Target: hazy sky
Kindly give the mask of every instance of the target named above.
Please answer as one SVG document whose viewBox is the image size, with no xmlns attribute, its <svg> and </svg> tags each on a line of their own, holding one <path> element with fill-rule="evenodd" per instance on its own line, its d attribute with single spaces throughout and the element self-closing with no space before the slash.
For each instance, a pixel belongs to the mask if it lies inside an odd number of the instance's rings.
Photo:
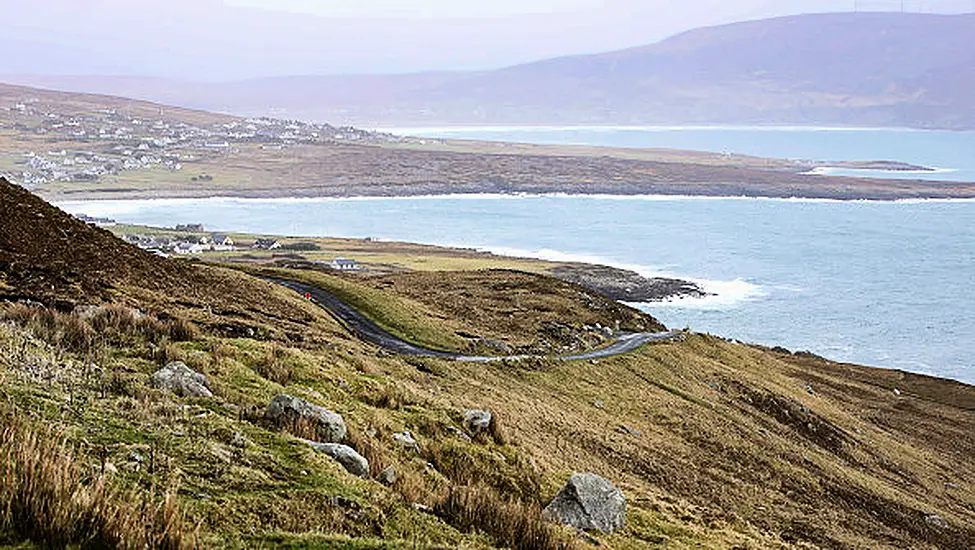
<svg viewBox="0 0 975 550">
<path fill-rule="evenodd" d="M 102 74 L 155 76 L 196 80 L 220 80 L 302 74 L 379 73 L 491 68 L 560 55 L 606 51 L 650 43 L 691 28 L 748 19 L 807 12 L 852 11 L 857 3 L 862 10 L 900 11 L 901 0 L 570 0 L 0 0 L 6 4 L 0 30 L 0 74 Z M 946 13 L 974 10 L 973 0 L 905 0 L 907 10 Z"/>
</svg>

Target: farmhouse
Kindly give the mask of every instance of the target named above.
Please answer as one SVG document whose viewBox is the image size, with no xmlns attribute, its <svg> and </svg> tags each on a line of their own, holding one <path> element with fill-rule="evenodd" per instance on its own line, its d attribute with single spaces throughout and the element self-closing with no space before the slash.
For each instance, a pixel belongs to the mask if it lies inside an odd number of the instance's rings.
<svg viewBox="0 0 975 550">
<path fill-rule="evenodd" d="M 345 271 L 356 270 L 358 269 L 357 262 L 353 259 L 337 258 L 332 261 L 331 266 L 333 269 Z"/>
<path fill-rule="evenodd" d="M 278 240 L 271 238 L 257 238 L 251 248 L 255 249 L 274 250 L 280 248 L 281 244 Z"/>
</svg>

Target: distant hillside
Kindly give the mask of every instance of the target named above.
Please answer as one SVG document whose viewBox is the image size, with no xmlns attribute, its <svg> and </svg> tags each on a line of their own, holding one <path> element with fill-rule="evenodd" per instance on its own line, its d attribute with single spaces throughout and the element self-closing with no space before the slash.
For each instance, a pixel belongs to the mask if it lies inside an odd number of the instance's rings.
<svg viewBox="0 0 975 550">
<path fill-rule="evenodd" d="M 653 45 L 597 55 L 558 58 L 495 71 L 472 73 L 433 73 L 395 76 L 293 77 L 207 85 L 127 78 L 78 77 L 70 78 L 20 78 L 25 83 L 59 88 L 104 92 L 240 114 L 267 114 L 361 124 L 585 124 L 686 123 L 709 124 L 825 124 L 967 129 L 975 126 L 975 16 L 886 13 L 844 13 L 794 16 L 697 29 Z"/>
</svg>

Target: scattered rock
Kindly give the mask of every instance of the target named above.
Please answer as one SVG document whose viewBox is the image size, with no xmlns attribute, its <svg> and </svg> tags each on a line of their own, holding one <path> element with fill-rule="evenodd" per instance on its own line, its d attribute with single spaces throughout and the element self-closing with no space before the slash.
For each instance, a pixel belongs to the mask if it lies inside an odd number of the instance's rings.
<svg viewBox="0 0 975 550">
<path fill-rule="evenodd" d="M 327 455 L 339 463 L 350 473 L 359 477 L 368 478 L 369 474 L 369 464 L 367 460 L 352 448 L 348 446 L 336 443 L 320 443 L 307 440 L 302 440 L 317 451 Z"/>
<path fill-rule="evenodd" d="M 469 443 L 472 442 L 471 437 L 458 428 L 454 426 L 448 426 L 447 431 Z"/>
<path fill-rule="evenodd" d="M 293 396 L 282 394 L 275 397 L 269 404 L 265 412 L 265 418 L 279 427 L 292 430 L 304 424 L 314 428 L 316 436 L 320 441 L 335 443 L 343 441 L 347 434 L 347 428 L 341 415 Z"/>
<path fill-rule="evenodd" d="M 626 501 L 621 491 L 603 477 L 589 473 L 577 473 L 572 475 L 566 484 L 543 511 L 544 518 L 571 526 L 583 530 L 598 530 L 609 533 L 623 527 L 625 523 Z"/>
<path fill-rule="evenodd" d="M 186 397 L 213 397 L 207 377 L 190 369 L 184 362 L 171 362 L 152 375 L 150 382 L 152 387 L 173 392 L 178 395 Z"/>
<path fill-rule="evenodd" d="M 465 410 L 464 413 L 466 426 L 471 433 L 488 432 L 492 419 L 492 415 L 489 411 L 483 410 Z"/>
<path fill-rule="evenodd" d="M 642 433 L 625 425 L 620 425 L 615 432 L 628 435 L 638 438 L 642 437 Z"/>
<path fill-rule="evenodd" d="M 391 486 L 396 483 L 397 477 L 395 470 L 393 466 L 389 466 L 379 473 L 376 478 L 382 485 Z"/>
<path fill-rule="evenodd" d="M 419 447 L 417 442 L 409 431 L 405 431 L 400 433 L 394 433 L 393 438 L 395 442 L 404 448 L 419 452 Z"/>
<path fill-rule="evenodd" d="M 940 529 L 944 529 L 948 527 L 948 523 L 941 517 L 937 515 L 930 515 L 925 517 L 925 522 L 930 525 L 931 525 Z"/>
<path fill-rule="evenodd" d="M 234 447 L 242 449 L 247 447 L 247 440 L 243 434 L 239 432 L 235 432 L 232 437 L 230 443 Z"/>
</svg>

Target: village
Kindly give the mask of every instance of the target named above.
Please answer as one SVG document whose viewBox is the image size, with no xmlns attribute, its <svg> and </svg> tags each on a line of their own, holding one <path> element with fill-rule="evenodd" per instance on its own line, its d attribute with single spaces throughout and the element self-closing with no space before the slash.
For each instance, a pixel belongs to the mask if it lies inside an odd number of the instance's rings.
<svg viewBox="0 0 975 550">
<path fill-rule="evenodd" d="M 261 252 L 270 253 L 269 258 L 276 257 L 275 251 L 280 251 L 281 258 L 293 258 L 297 252 L 323 252 L 319 246 L 308 242 L 286 243 L 274 237 L 249 236 L 236 238 L 224 233 L 208 232 L 202 224 L 180 224 L 170 228 L 144 228 L 133 226 L 121 226 L 110 218 L 89 216 L 79 213 L 76 218 L 98 227 L 114 229 L 114 233 L 125 241 L 151 253 L 163 257 L 219 257 L 223 259 L 232 259 L 236 255 L 227 253 L 246 253 L 250 255 Z M 317 260 L 312 263 L 340 271 L 359 271 L 363 268 L 355 259 L 336 256 L 329 260 Z"/>
<path fill-rule="evenodd" d="M 9 130 L 33 137 L 31 150 L 19 151 L 19 157 L 0 166 L 0 174 L 33 189 L 55 182 L 97 182 L 105 176 L 115 176 L 128 171 L 156 168 L 173 171 L 183 171 L 184 163 L 215 158 L 234 152 L 242 145 L 257 144 L 262 147 L 284 148 L 295 144 L 329 143 L 373 143 L 398 141 L 404 139 L 388 134 L 369 132 L 360 129 L 269 118 L 234 119 L 227 116 L 225 121 L 199 124 L 168 118 L 161 108 L 158 117 L 134 116 L 115 109 L 95 109 L 83 114 L 59 112 L 62 108 L 45 104 L 34 98 L 23 98 L 10 105 L 0 105 L 0 131 Z M 186 176 L 194 181 L 206 181 L 207 174 Z M 41 147 L 45 143 L 57 145 Z"/>
</svg>

